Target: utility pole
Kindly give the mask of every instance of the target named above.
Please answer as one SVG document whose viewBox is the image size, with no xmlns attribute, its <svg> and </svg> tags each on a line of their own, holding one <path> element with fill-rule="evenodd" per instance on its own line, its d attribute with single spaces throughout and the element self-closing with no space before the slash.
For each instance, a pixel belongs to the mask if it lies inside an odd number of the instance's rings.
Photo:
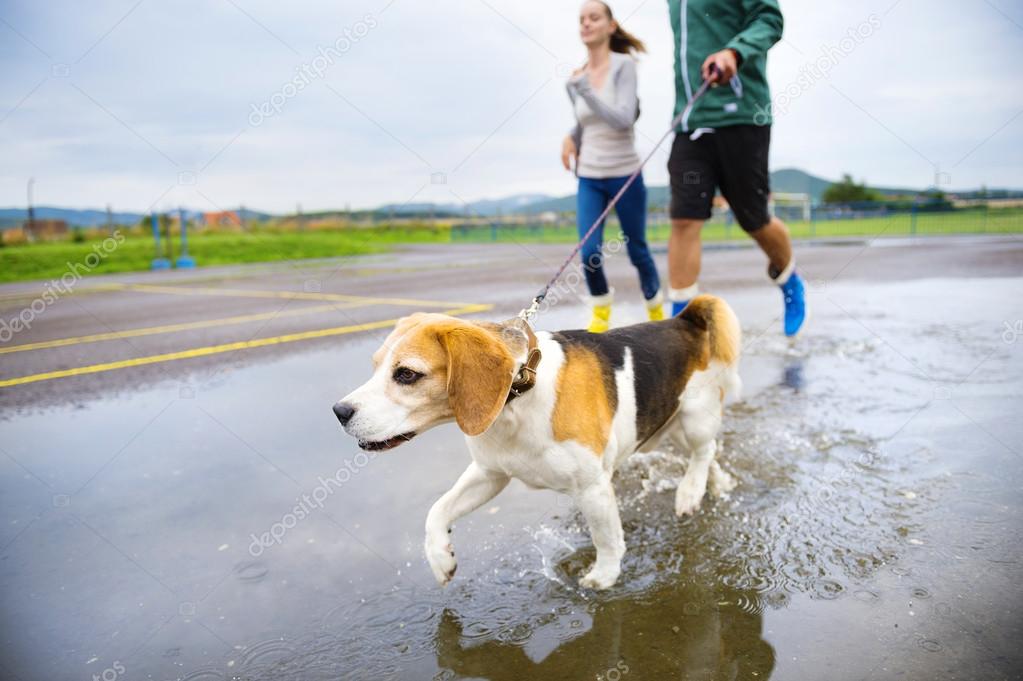
<svg viewBox="0 0 1023 681">
<path fill-rule="evenodd" d="M 304 231 L 304 220 L 302 212 L 302 208 L 300 203 L 297 204 L 296 212 L 298 228 L 300 232 Z"/>
<path fill-rule="evenodd" d="M 106 207 L 106 224 L 108 232 L 112 235 L 114 234 L 114 227 L 111 207 L 109 202 Z"/>
<path fill-rule="evenodd" d="M 245 209 L 244 205 L 241 205 L 239 211 L 239 215 L 241 226 L 243 231 L 248 231 L 246 215 Z"/>
</svg>

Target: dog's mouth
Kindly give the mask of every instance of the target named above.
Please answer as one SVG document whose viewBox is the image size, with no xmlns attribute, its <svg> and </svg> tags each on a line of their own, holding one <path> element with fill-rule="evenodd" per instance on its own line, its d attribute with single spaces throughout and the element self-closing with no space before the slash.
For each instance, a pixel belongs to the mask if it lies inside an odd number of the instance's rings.
<svg viewBox="0 0 1023 681">
<path fill-rule="evenodd" d="M 382 441 L 377 441 L 373 442 L 364 440 L 358 440 L 358 446 L 364 450 L 369 451 L 383 451 L 391 449 L 411 440 L 417 433 L 413 431 L 398 435 Z"/>
</svg>

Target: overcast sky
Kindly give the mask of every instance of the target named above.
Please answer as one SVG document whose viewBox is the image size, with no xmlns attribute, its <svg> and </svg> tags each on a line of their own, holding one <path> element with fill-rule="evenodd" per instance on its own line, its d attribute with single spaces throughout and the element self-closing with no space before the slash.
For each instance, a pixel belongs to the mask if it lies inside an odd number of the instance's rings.
<svg viewBox="0 0 1023 681">
<path fill-rule="evenodd" d="M 563 80 L 586 56 L 577 36 L 578 2 L 549 0 L 335 0 L 283 2 L 268 0 L 119 0 L 93 2 L 0 0 L 0 206 L 24 206 L 26 180 L 34 175 L 36 204 L 140 210 L 183 205 L 205 211 L 241 205 L 275 212 L 373 206 L 385 202 L 470 200 L 528 192 L 558 195 L 574 192 L 574 179 L 559 166 L 558 151 L 572 118 Z M 869 0 L 862 2 L 782 0 L 786 37 L 769 52 L 769 75 L 778 111 L 772 137 L 771 167 L 798 167 L 831 179 L 845 172 L 875 184 L 924 187 L 939 179 L 953 188 L 1023 186 L 1023 4 L 1017 1 Z M 639 67 L 641 113 L 636 140 L 643 154 L 666 130 L 673 106 L 672 37 L 665 0 L 618 0 L 611 3 L 621 23 L 649 45 Z M 645 173 L 649 185 L 666 183 L 666 145 Z M 810 63 L 828 68 L 826 77 L 807 72 Z M 338 50 L 328 64 L 319 50 Z"/>
</svg>

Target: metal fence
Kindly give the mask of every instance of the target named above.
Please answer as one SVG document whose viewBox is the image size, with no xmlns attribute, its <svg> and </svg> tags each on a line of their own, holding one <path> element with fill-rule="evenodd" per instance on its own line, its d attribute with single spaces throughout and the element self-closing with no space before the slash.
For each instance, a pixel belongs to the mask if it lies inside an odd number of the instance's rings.
<svg viewBox="0 0 1023 681">
<path fill-rule="evenodd" d="M 785 221 L 794 238 L 917 236 L 937 234 L 990 234 L 1023 232 L 1023 206 L 998 204 L 986 202 L 964 205 L 954 205 L 948 201 L 920 202 L 904 201 L 811 206 L 809 210 L 803 205 L 774 205 L 774 214 Z M 579 236 L 575 216 L 571 214 L 561 214 L 555 217 L 538 218 L 509 217 L 451 226 L 451 241 L 480 242 L 572 242 Z M 738 240 L 744 238 L 744 232 L 729 210 L 716 210 L 703 228 L 703 239 L 708 240 Z M 670 232 L 670 221 L 665 211 L 651 211 L 648 215 L 647 237 L 651 241 L 666 241 Z M 605 238 L 619 233 L 617 218 L 611 217 L 605 229 Z"/>
</svg>

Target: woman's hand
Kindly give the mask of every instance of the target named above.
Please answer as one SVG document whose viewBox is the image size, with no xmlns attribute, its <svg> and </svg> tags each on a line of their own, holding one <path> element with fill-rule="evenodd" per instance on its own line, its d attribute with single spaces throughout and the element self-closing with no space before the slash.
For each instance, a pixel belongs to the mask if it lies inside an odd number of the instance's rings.
<svg viewBox="0 0 1023 681">
<path fill-rule="evenodd" d="M 561 153 L 561 158 L 563 165 L 566 170 L 571 171 L 572 167 L 571 159 L 574 159 L 577 164 L 578 160 L 578 151 L 574 142 L 571 136 L 566 136 L 563 141 Z"/>
</svg>

